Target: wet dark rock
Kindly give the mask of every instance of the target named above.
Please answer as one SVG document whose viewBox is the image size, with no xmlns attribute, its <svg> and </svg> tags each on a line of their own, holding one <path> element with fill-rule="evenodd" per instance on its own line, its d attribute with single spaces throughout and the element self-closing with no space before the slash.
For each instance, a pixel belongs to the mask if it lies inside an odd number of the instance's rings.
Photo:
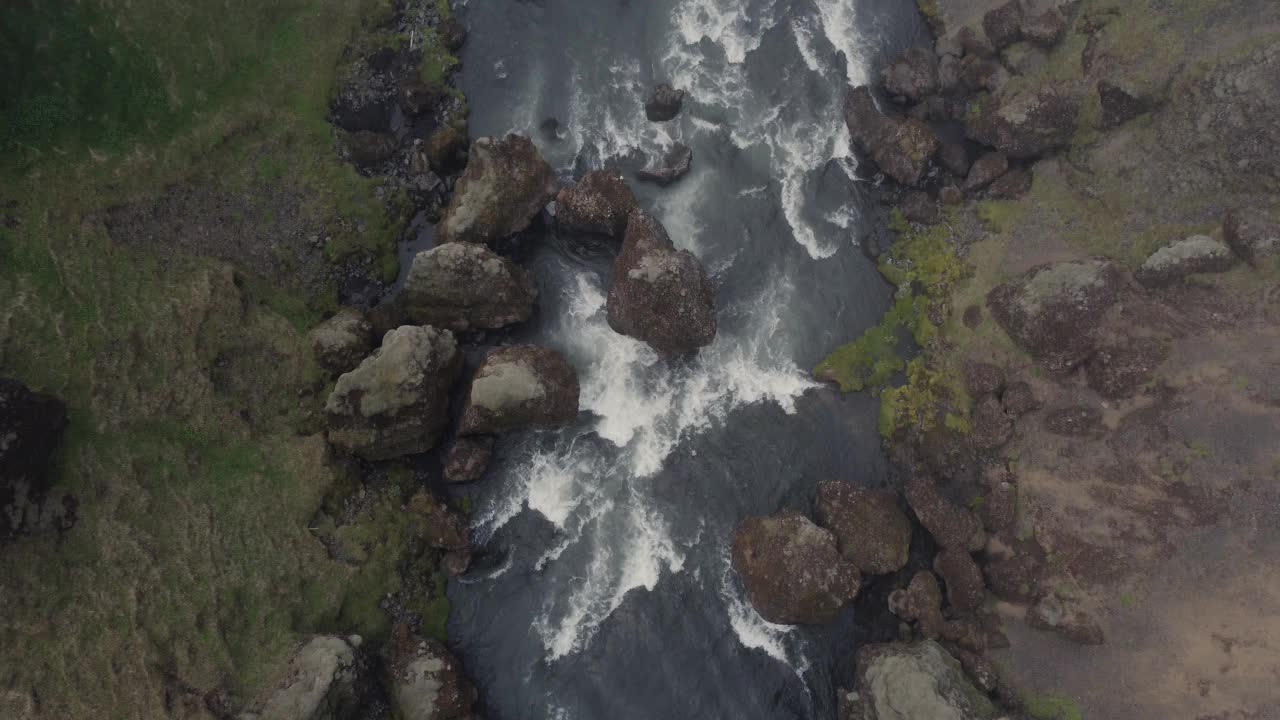
<svg viewBox="0 0 1280 720">
<path fill-rule="evenodd" d="M 530 345 L 517 345 L 496 349 L 488 354 L 473 377 L 459 426 L 459 435 L 495 434 L 515 430 L 554 427 L 572 422 L 578 415 L 580 389 L 576 370 L 563 355 L 551 349 Z"/>
<path fill-rule="evenodd" d="M 979 509 L 979 514 L 986 529 L 990 532 L 996 534 L 1005 534 L 1016 531 L 1018 498 L 1018 491 L 1016 485 L 1007 481 L 1001 481 L 990 489 L 989 493 Z"/>
<path fill-rule="evenodd" d="M 739 523 L 733 534 L 732 562 L 746 589 L 748 597 L 759 614 L 769 622 L 785 624 L 818 624 L 832 621 L 843 605 L 856 596 L 859 588 L 859 575 L 856 567 L 839 556 L 835 536 L 798 513 L 790 511 L 771 516 L 749 518 Z"/>
<path fill-rule="evenodd" d="M 502 139 L 481 138 L 472 143 L 466 168 L 458 182 L 449 205 L 437 228 L 437 240 L 439 244 L 454 242 L 490 243 L 510 237 L 527 228 L 559 190 L 554 171 L 526 136 L 509 135 Z"/>
<path fill-rule="evenodd" d="M 1024 381 L 1016 381 L 1008 384 L 1002 396 L 1002 403 L 1007 413 L 1014 417 L 1020 416 L 1040 408 L 1040 402 L 1036 397 L 1030 384 Z"/>
<path fill-rule="evenodd" d="M 940 146 L 940 142 L 931 128 L 921 120 L 881 114 L 868 86 L 849 89 L 844 108 L 845 119 L 851 134 L 860 151 L 869 156 L 884 173 L 903 185 L 914 185 L 919 181 Z"/>
<path fill-rule="evenodd" d="M 841 555 L 865 574 L 885 574 L 895 572 L 906 565 L 912 532 L 911 523 L 899 507 L 897 498 L 891 493 L 863 488 L 848 482 L 825 481 L 818 484 L 816 503 L 816 522 L 834 533 Z"/>
<path fill-rule="evenodd" d="M 931 48 L 915 47 L 907 50 L 882 68 L 881 77 L 886 92 L 892 97 L 900 97 L 909 102 L 916 102 L 939 91 L 937 59 Z"/>
<path fill-rule="evenodd" d="M 1099 347 L 1087 365 L 1089 386 L 1103 396 L 1112 399 L 1122 399 L 1130 397 L 1141 387 L 1152 380 L 1155 371 L 1167 358 L 1169 350 L 1167 342 L 1154 338 L 1129 338 L 1122 341 L 1107 343 Z"/>
<path fill-rule="evenodd" d="M 982 362 L 971 362 L 966 364 L 965 371 L 966 386 L 971 396 L 976 397 L 999 394 L 1004 387 L 1006 378 L 1004 369 L 994 364 Z"/>
<path fill-rule="evenodd" d="M 372 349 L 375 338 L 372 325 L 361 310 L 354 308 L 343 308 L 332 317 L 321 323 L 308 334 L 317 362 L 326 370 L 335 374 L 346 373 L 356 368 Z"/>
<path fill-rule="evenodd" d="M 437 27 L 437 33 L 448 51 L 455 53 L 463 48 L 467 37 L 466 27 L 455 17 L 447 17 Z"/>
<path fill-rule="evenodd" d="M 432 169 L 438 173 L 448 175 L 458 171 L 466 165 L 467 159 L 468 140 L 465 133 L 451 125 L 445 125 L 432 133 L 427 141 L 427 155 Z"/>
<path fill-rule="evenodd" d="M 397 717 L 403 720 L 467 720 L 474 717 L 472 709 L 478 699 L 477 689 L 464 674 L 460 663 L 442 643 L 406 634 L 395 637 L 388 645 L 386 667 L 391 698 Z"/>
<path fill-rule="evenodd" d="M 394 112 L 394 101 L 387 99 L 372 99 L 357 95 L 342 95 L 336 102 L 332 111 L 332 120 L 336 126 L 349 132 L 366 132 L 381 133 L 391 131 L 391 119 Z"/>
<path fill-rule="evenodd" d="M 680 179 L 689 172 L 693 156 L 691 148 L 681 143 L 676 143 L 668 150 L 657 164 L 638 170 L 635 175 L 642 181 L 652 182 L 665 187 Z"/>
<path fill-rule="evenodd" d="M 1097 90 L 1100 101 L 1101 113 L 1098 126 L 1102 129 L 1111 129 L 1131 120 L 1150 110 L 1152 105 L 1149 99 L 1140 95 L 1136 96 L 1125 90 L 1122 86 L 1106 80 L 1100 80 L 1097 85 Z"/>
<path fill-rule="evenodd" d="M 916 623 L 922 635 L 927 638 L 934 639 L 941 637 L 947 623 L 941 611 L 943 597 L 941 587 L 936 577 L 927 570 L 916 571 L 906 589 L 897 590 L 890 594 L 888 601 L 891 612 L 906 621 Z"/>
<path fill-rule="evenodd" d="M 1013 339 L 1052 372 L 1064 373 L 1083 363 L 1093 352 L 1095 346 L 1094 329 L 1103 315 L 1116 301 L 1123 281 L 1119 272 L 1112 264 L 1099 260 L 1081 260 L 1042 265 L 1028 271 L 1018 279 L 998 285 L 987 295 L 987 304 L 994 318 Z"/>
<path fill-rule="evenodd" d="M 1014 92 L 997 94 L 980 101 L 975 111 L 965 118 L 965 130 L 969 138 L 1004 152 L 1010 159 L 1021 160 L 1035 159 L 1069 144 L 1076 127 L 1076 120 L 1080 104 L 1078 98 L 1053 85 L 1046 84 L 1036 87 L 1025 87 Z"/>
<path fill-rule="evenodd" d="M 579 183 L 563 188 L 557 196 L 557 225 L 568 231 L 600 234 L 618 238 L 624 234 L 630 213 L 636 206 L 635 196 L 622 176 L 614 170 L 599 170 L 586 174 Z"/>
<path fill-rule="evenodd" d="M 540 133 L 544 140 L 551 142 L 557 142 L 564 139 L 564 134 L 559 120 L 553 117 L 548 117 L 541 122 L 539 126 Z"/>
<path fill-rule="evenodd" d="M 384 460 L 425 451 L 434 446 L 441 432 L 448 425 L 448 394 L 461 369 L 461 356 L 451 332 L 430 327 L 404 326 L 387 333 L 380 347 L 354 370 L 340 377 L 326 404 L 329 428 L 328 439 L 335 446 L 371 461 Z"/>
<path fill-rule="evenodd" d="M 1072 642 L 1087 645 L 1100 645 L 1105 643 L 1105 635 L 1098 623 L 1085 611 L 1056 596 L 1051 595 L 1042 599 L 1027 611 L 1026 620 L 1031 627 L 1052 632 Z"/>
<path fill-rule="evenodd" d="M 939 720 L 943 719 L 992 720 L 1000 716 L 1000 712 L 986 695 L 971 683 L 959 662 L 934 641 L 927 640 L 917 643 L 868 645 L 859 650 L 857 658 L 858 673 L 857 698 L 848 700 L 847 717 L 860 717 L 866 720 Z"/>
<path fill-rule="evenodd" d="M 961 79 L 961 60 L 953 55 L 944 55 L 939 61 L 937 70 L 939 91 L 944 94 L 952 94 L 958 89 Z"/>
<path fill-rule="evenodd" d="M 645 111 L 647 119 L 653 122 L 665 122 L 674 119 L 681 111 L 686 91 L 676 89 L 666 83 L 657 85 L 645 103 Z"/>
<path fill-rule="evenodd" d="M 1005 411 L 996 395 L 987 395 L 976 404 L 971 415 L 971 437 L 974 447 L 981 450 L 994 450 L 1006 445 L 1013 435 L 1013 419 Z"/>
<path fill-rule="evenodd" d="M 912 191 L 907 194 L 899 206 L 904 218 L 911 222 L 927 225 L 935 224 L 942 219 L 942 211 L 937 201 L 932 198 L 928 193 L 921 191 Z"/>
<path fill-rule="evenodd" d="M 987 196 L 992 199 L 1005 200 L 1013 200 L 1018 199 L 1025 195 L 1031 190 L 1033 177 L 1030 172 L 1021 168 L 1013 168 L 994 181 L 987 189 Z"/>
<path fill-rule="evenodd" d="M 1065 34 L 1067 27 L 1066 21 L 1056 8 L 1049 8 L 1043 12 L 1036 15 L 1024 15 L 1021 26 L 1021 34 L 1027 41 L 1046 48 L 1051 48 L 1059 43 Z"/>
<path fill-rule="evenodd" d="M 1057 435 L 1078 437 L 1096 434 L 1103 429 L 1101 410 L 1088 406 L 1073 406 L 1050 411 L 1045 418 L 1045 426 L 1048 431 Z"/>
<path fill-rule="evenodd" d="M 976 160 L 971 167 L 962 188 L 969 194 L 983 189 L 1005 174 L 1009 169 L 1008 158 L 1001 152 L 991 152 L 985 154 Z"/>
<path fill-rule="evenodd" d="M 970 613 L 976 611 L 982 604 L 984 596 L 984 583 L 981 571 L 969 552 L 962 550 L 945 550 L 934 557 L 933 569 L 945 584 L 948 603 L 956 610 L 962 613 Z"/>
<path fill-rule="evenodd" d="M 458 331 L 474 329 L 497 329 L 527 320 L 531 315 L 536 296 L 534 285 L 525 271 L 507 258 L 497 255 L 485 246 L 472 243 L 448 243 L 418 253 L 414 258 L 399 299 L 410 322 Z"/>
<path fill-rule="evenodd" d="M 979 521 L 973 513 L 953 503 L 941 495 L 929 479 L 917 476 L 907 483 L 905 490 L 906 499 L 920 521 L 942 548 L 975 551 L 981 549 L 985 543 L 985 537 Z"/>
<path fill-rule="evenodd" d="M 34 392 L 21 383 L 10 379 L 0 378 L 0 541 L 34 530 L 44 525 L 46 511 L 44 506 L 52 483 L 49 470 L 49 460 L 60 442 L 67 424 L 67 412 L 64 403 L 52 395 Z M 68 527 L 75 520 L 72 512 L 58 520 L 59 527 Z"/>
<path fill-rule="evenodd" d="M 714 288 L 698 260 L 688 250 L 677 251 L 662 224 L 638 207 L 630 213 L 621 253 L 615 262 L 607 302 L 607 319 L 613 331 L 644 341 L 660 353 L 671 355 L 689 352 L 709 344 L 715 339 L 717 326 Z"/>
<path fill-rule="evenodd" d="M 996 50 L 1001 50 L 1023 39 L 1023 13 L 1019 0 L 1010 0 L 1006 4 L 987 12 L 983 18 L 983 27 L 988 39 Z"/>
<path fill-rule="evenodd" d="M 401 109 L 409 116 L 415 116 L 433 111 L 447 96 L 443 86 L 428 83 L 416 77 L 403 80 L 399 87 L 398 98 Z"/>
<path fill-rule="evenodd" d="M 943 145 L 939 157 L 942 166 L 956 176 L 962 178 L 967 175 L 971 166 L 967 151 L 962 143 L 948 143 Z"/>
<path fill-rule="evenodd" d="M 348 157 L 356 166 L 367 169 L 382 164 L 391 158 L 396 152 L 398 144 L 394 136 L 388 133 L 377 133 L 366 131 L 360 131 L 346 134 L 344 138 L 344 145 Z"/>
<path fill-rule="evenodd" d="M 1224 226 L 1224 232 L 1227 243 L 1237 255 L 1251 265 L 1255 266 L 1266 260 L 1280 255 L 1280 223 L 1258 211 L 1235 209 L 1228 213 Z"/>
<path fill-rule="evenodd" d="M 448 483 L 464 483 L 476 481 L 482 478 L 490 463 L 492 457 L 495 441 L 494 436 L 483 436 L 457 437 L 451 445 L 444 460 L 443 476 Z"/>
<path fill-rule="evenodd" d="M 991 660 L 980 654 L 956 647 L 948 647 L 948 651 L 959 661 L 966 674 L 979 690 L 989 695 L 995 692 L 1001 685 L 1002 681 L 995 665 Z"/>
</svg>

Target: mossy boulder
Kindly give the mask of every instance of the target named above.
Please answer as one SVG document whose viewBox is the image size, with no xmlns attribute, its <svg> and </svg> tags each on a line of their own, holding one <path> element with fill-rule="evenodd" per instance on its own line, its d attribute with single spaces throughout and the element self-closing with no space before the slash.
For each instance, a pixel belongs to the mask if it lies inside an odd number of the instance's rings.
<svg viewBox="0 0 1280 720">
<path fill-rule="evenodd" d="M 748 518 L 739 523 L 733 534 L 732 562 L 745 587 L 749 599 L 756 611 L 768 622 L 783 624 L 820 624 L 832 621 L 841 608 L 856 596 L 860 585 L 858 567 L 840 557 L 835 536 L 799 513 L 788 511 L 773 516 Z"/>
<path fill-rule="evenodd" d="M 484 246 L 472 243 L 448 243 L 419 253 L 415 256 L 399 300 L 411 322 L 460 331 L 475 329 L 497 329 L 527 320 L 531 314 L 537 293 L 527 273 L 512 261 L 493 252 Z"/>
<path fill-rule="evenodd" d="M 467 164 L 447 209 L 437 227 L 437 240 L 440 244 L 454 242 L 492 243 L 512 236 L 526 229 L 555 195 L 558 185 L 555 174 L 529 138 L 513 134 L 501 139 L 487 137 L 476 140 L 471 146 Z"/>
<path fill-rule="evenodd" d="M 496 349 L 488 355 L 477 370 L 470 387 L 459 428 L 459 435 L 485 435 L 525 429 L 553 427 L 571 422 L 578 414 L 580 389 L 576 371 L 563 355 L 552 349 L 530 345 L 518 345 Z"/>
<path fill-rule="evenodd" d="M 1226 272 L 1236 263 L 1236 258 L 1226 244 L 1207 236 L 1199 235 L 1176 241 L 1160 248 L 1150 255 L 1134 273 L 1135 279 L 1144 286 L 1151 287 L 1164 286 L 1193 274 Z"/>
<path fill-rule="evenodd" d="M 935 641 L 928 640 L 911 644 L 898 643 L 867 645 L 860 650 L 857 657 L 858 699 L 854 703 L 860 705 L 861 717 L 867 720 L 993 720 L 1002 715 L 992 701 L 968 679 L 960 663 Z"/>
<path fill-rule="evenodd" d="M 892 493 L 867 489 L 848 482 L 825 481 L 818 484 L 816 503 L 816 517 L 818 524 L 830 530 L 835 536 L 841 556 L 866 574 L 884 574 L 896 572 L 906 565 L 912 533 L 911 524 Z"/>
<path fill-rule="evenodd" d="M 316 327 L 308 335 L 317 361 L 322 367 L 330 372 L 339 374 L 348 372 L 356 368 L 372 349 L 374 340 L 373 327 L 363 312 L 356 308 L 343 308 L 339 312 Z"/>
</svg>

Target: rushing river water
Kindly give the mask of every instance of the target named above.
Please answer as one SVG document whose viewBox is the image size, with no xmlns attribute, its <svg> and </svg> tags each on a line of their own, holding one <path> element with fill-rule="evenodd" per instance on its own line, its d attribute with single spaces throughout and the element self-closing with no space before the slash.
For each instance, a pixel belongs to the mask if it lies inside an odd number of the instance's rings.
<svg viewBox="0 0 1280 720">
<path fill-rule="evenodd" d="M 876 484 L 886 472 L 875 429 L 876 404 L 866 397 L 842 397 L 813 383 L 807 371 L 830 349 L 876 321 L 888 302 L 888 290 L 858 248 L 867 204 L 840 111 L 846 84 L 866 82 L 876 59 L 922 32 L 905 0 L 471 0 L 459 10 L 471 33 L 463 59 L 472 135 L 528 133 L 565 177 L 637 148 L 652 153 L 677 140 L 694 148 L 694 170 L 666 190 L 632 183 L 642 204 L 664 222 L 675 243 L 699 256 L 716 284 L 720 327 L 715 343 L 692 358 L 667 363 L 637 341 L 612 333 L 605 320 L 605 294 L 615 248 L 611 243 L 545 234 L 526 261 L 540 286 L 540 310 L 519 338 L 563 350 L 580 371 L 581 419 L 564 430 L 507 437 L 477 497 L 474 541 L 483 547 L 473 571 L 450 584 L 452 641 L 481 690 L 485 717 L 611 720 L 830 718 L 836 684 L 861 631 L 854 607 L 828 628 L 789 628 L 767 624 L 752 610 L 729 563 L 729 535 L 739 519 L 788 507 L 809 509 L 815 483 L 829 476 Z M 651 84 L 666 81 L 689 91 L 683 114 L 670 124 L 647 123 L 641 104 Z M 558 135 L 543 127 L 548 117 L 559 121 Z"/>
</svg>

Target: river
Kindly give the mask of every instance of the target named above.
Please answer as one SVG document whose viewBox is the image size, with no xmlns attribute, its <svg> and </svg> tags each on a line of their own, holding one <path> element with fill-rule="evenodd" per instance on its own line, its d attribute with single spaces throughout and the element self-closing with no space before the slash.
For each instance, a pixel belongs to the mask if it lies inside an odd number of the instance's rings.
<svg viewBox="0 0 1280 720">
<path fill-rule="evenodd" d="M 605 321 L 605 297 L 615 244 L 545 232 L 530 238 L 526 262 L 540 287 L 539 311 L 517 338 L 557 348 L 574 361 L 582 383 L 580 419 L 563 430 L 505 437 L 487 479 L 475 490 L 474 543 L 480 548 L 472 571 L 450 583 L 450 639 L 481 691 L 485 718 L 607 720 L 834 718 L 834 693 L 861 638 L 877 631 L 867 603 L 854 604 L 828 627 L 792 628 L 767 624 L 751 608 L 729 563 L 729 536 L 740 518 L 789 508 L 809 510 L 817 481 L 836 477 L 869 484 L 883 483 L 887 470 L 876 432 L 877 403 L 866 396 L 841 396 L 812 382 L 807 371 L 827 352 L 876 322 L 889 303 L 889 290 L 858 246 L 871 217 L 868 189 L 857 177 L 841 110 L 846 85 L 868 82 L 878 60 L 923 34 L 912 3 L 899 0 L 471 0 L 458 9 L 471 34 L 462 57 L 472 136 L 527 133 L 565 178 L 635 149 L 653 153 L 678 140 L 694 149 L 694 167 L 686 178 L 666 189 L 631 183 L 641 203 L 664 223 L 676 244 L 699 256 L 717 287 L 720 332 L 714 344 L 690 358 L 664 362 L 643 344 L 612 332 Z M 684 112 L 672 123 L 649 123 L 641 106 L 651 85 L 665 81 L 688 91 Z"/>
</svg>

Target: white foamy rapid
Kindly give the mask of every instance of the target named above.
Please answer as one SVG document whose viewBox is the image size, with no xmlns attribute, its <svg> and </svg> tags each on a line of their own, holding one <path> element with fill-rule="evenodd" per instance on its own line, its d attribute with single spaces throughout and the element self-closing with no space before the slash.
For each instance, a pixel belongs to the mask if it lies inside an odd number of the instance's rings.
<svg viewBox="0 0 1280 720">
<path fill-rule="evenodd" d="M 669 365 L 644 344 L 613 332 L 606 321 L 605 293 L 596 274 L 580 271 L 561 284 L 567 311 L 558 313 L 550 335 L 572 359 L 580 374 L 580 406 L 595 419 L 533 448 L 504 479 L 505 485 L 477 514 L 476 538 L 480 543 L 527 508 L 540 514 L 557 529 L 556 542 L 539 556 L 534 569 L 554 573 L 569 552 L 583 565 L 560 573 L 533 628 L 551 661 L 582 649 L 630 591 L 653 589 L 665 573 L 680 573 L 700 537 L 677 537 L 657 509 L 650 480 L 686 440 L 725 425 L 736 408 L 767 402 L 793 414 L 797 397 L 816 384 L 796 366 L 781 324 L 793 287 L 781 272 L 755 297 L 721 309 L 721 334 L 688 365 Z M 673 12 L 672 44 L 660 63 L 666 80 L 690 92 L 696 106 L 674 124 L 645 122 L 641 103 L 645 90 L 638 63 L 609 62 L 606 58 L 576 59 L 566 147 L 545 149 L 550 160 L 564 167 L 582 155 L 599 161 L 637 148 L 651 154 L 680 139 L 682 131 L 724 135 L 741 149 L 764 148 L 777 183 L 742 191 L 743 197 L 777 198 L 795 240 L 815 259 L 829 257 L 847 242 L 856 217 L 851 210 L 821 213 L 808 211 L 808 191 L 814 175 L 833 159 L 852 172 L 848 135 L 841 117 L 842 87 L 834 87 L 827 107 L 790 108 L 748 81 L 746 63 L 769 29 L 788 21 L 807 71 L 832 84 L 843 80 L 831 66 L 837 50 L 845 54 L 852 79 L 861 80 L 865 63 L 849 0 L 817 0 L 817 13 L 795 18 L 775 0 L 750 9 L 740 0 L 682 0 Z M 664 193 L 654 210 L 677 244 L 710 261 L 712 275 L 728 270 L 737 255 L 705 247 L 699 209 L 719 185 L 713 167 L 697 164 L 692 174 Z M 724 548 L 722 574 L 694 579 L 714 586 L 724 600 L 726 617 L 742 645 L 762 651 L 802 673 L 808 668 L 795 635 L 762 620 L 740 595 Z M 530 106 L 517 112 L 516 128 L 527 132 L 538 122 Z M 707 538 L 719 546 L 725 538 Z"/>
</svg>

